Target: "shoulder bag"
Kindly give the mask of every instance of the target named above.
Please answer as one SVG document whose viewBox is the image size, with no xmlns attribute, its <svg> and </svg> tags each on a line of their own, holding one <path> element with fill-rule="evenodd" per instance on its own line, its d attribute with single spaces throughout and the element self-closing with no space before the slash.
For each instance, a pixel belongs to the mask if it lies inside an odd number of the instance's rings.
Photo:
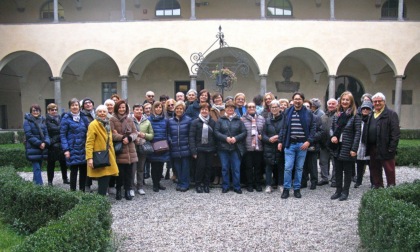
<svg viewBox="0 0 420 252">
<path fill-rule="evenodd" d="M 152 142 L 153 149 L 155 153 L 162 153 L 168 151 L 169 151 L 169 146 L 167 140 L 159 140 L 161 141 L 157 141 L 153 143 Z"/>
<path fill-rule="evenodd" d="M 93 168 L 100 168 L 104 167 L 109 166 L 111 165 L 109 159 L 109 132 L 107 132 L 108 135 L 106 145 L 106 150 L 93 152 Z"/>
</svg>

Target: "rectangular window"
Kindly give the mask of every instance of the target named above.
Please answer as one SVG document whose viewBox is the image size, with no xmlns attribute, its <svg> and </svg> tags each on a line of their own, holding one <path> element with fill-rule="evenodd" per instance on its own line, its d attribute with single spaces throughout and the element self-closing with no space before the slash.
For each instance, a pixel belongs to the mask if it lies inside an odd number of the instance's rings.
<svg viewBox="0 0 420 252">
<path fill-rule="evenodd" d="M 117 94 L 117 83 L 115 82 L 102 82 L 102 104 L 114 94 Z"/>
</svg>

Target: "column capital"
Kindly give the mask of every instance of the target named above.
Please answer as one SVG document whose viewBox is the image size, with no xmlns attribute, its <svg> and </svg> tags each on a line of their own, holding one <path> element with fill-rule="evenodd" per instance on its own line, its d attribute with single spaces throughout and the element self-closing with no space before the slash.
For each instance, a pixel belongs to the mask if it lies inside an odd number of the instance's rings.
<svg viewBox="0 0 420 252">
<path fill-rule="evenodd" d="M 259 77 L 262 78 L 267 78 L 268 76 L 268 74 L 260 74 Z"/>
<path fill-rule="evenodd" d="M 197 79 L 197 75 L 190 75 L 189 77 L 192 79 Z"/>
<path fill-rule="evenodd" d="M 53 77 L 55 76 L 50 76 L 49 79 L 51 81 L 58 81 L 63 79 L 63 78 L 59 76 Z"/>
<path fill-rule="evenodd" d="M 127 78 L 128 80 L 129 76 L 127 75 L 120 75 L 119 77 L 123 79 L 123 78 Z"/>
<path fill-rule="evenodd" d="M 336 78 L 338 76 L 336 75 L 328 75 L 329 78 Z"/>
<path fill-rule="evenodd" d="M 406 77 L 406 75 L 395 75 L 394 78 L 398 79 L 399 78 L 403 79 L 403 81 Z"/>
</svg>

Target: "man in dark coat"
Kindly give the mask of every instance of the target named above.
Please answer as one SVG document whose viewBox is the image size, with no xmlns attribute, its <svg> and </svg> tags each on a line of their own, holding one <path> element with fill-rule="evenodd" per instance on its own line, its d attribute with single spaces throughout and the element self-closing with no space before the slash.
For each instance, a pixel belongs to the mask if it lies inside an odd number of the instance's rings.
<svg viewBox="0 0 420 252">
<path fill-rule="evenodd" d="M 382 167 L 384 168 L 387 181 L 387 186 L 395 186 L 395 156 L 400 136 L 399 119 L 397 114 L 386 106 L 386 98 L 382 93 L 378 92 L 372 98 L 374 106 L 374 112 L 370 115 L 368 120 L 365 134 L 367 143 L 367 149 L 370 156 L 370 164 L 369 166 L 373 181 L 373 186 L 376 188 L 384 187 L 382 175 Z"/>
</svg>

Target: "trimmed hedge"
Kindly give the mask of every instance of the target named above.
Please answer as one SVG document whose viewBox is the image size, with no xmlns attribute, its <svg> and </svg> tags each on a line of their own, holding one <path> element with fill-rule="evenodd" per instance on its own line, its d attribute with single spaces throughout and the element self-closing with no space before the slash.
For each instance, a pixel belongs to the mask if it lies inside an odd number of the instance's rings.
<svg viewBox="0 0 420 252">
<path fill-rule="evenodd" d="M 400 132 L 400 139 L 420 139 L 420 130 L 418 129 L 401 129 Z"/>
<path fill-rule="evenodd" d="M 0 135 L 0 144 L 11 144 L 15 142 L 15 133 L 13 132 L 1 132 Z"/>
<path fill-rule="evenodd" d="M 397 151 L 396 160 L 396 165 L 399 166 L 415 166 L 420 167 L 420 155 L 417 154 L 420 153 L 420 140 L 400 140 L 399 143 Z"/>
<path fill-rule="evenodd" d="M 420 251 L 420 179 L 411 184 L 402 184 L 396 187 L 385 189 L 372 190 L 364 194 L 361 200 L 358 217 L 358 226 L 359 236 L 362 242 L 363 247 L 371 251 Z"/>
<path fill-rule="evenodd" d="M 106 251 L 110 244 L 112 217 L 110 212 L 111 206 L 109 202 L 105 197 L 95 194 L 86 194 L 79 192 L 72 192 L 52 187 L 42 186 L 38 186 L 29 181 L 25 181 L 19 176 L 12 167 L 0 167 L 0 211 L 9 224 L 22 233 L 30 234 L 23 243 L 13 248 L 12 251 Z"/>
</svg>

